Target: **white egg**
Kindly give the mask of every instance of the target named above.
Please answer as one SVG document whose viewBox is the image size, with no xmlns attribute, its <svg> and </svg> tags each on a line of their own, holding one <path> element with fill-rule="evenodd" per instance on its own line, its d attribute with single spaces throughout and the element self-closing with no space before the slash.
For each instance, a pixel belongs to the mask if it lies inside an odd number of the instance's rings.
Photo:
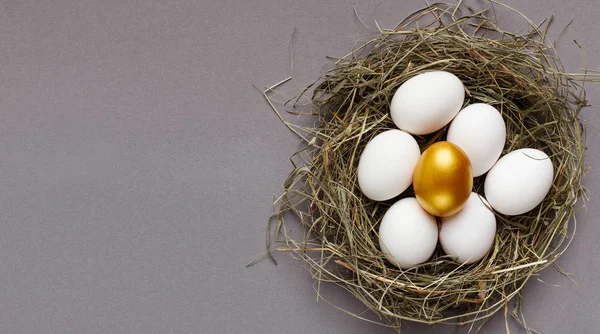
<svg viewBox="0 0 600 334">
<path fill-rule="evenodd" d="M 511 152 L 502 157 L 492 168 L 488 173 L 485 182 L 485 196 L 493 209 L 506 215 L 517 215 L 522 214 L 531 210 L 540 204 L 552 186 L 554 168 L 551 160 L 545 153 L 536 149 L 526 148 Z"/>
<path fill-rule="evenodd" d="M 390 110 L 392 120 L 399 128 L 412 134 L 420 135 L 427 134 L 437 131 L 446 125 L 454 118 L 461 108 L 464 101 L 465 90 L 463 84 L 458 77 L 451 73 L 443 71 L 433 71 L 417 75 L 403 83 L 394 94 L 391 103 Z"/>
<path fill-rule="evenodd" d="M 400 200 L 390 207 L 385 214 L 380 225 L 379 232 L 379 242 L 382 251 L 390 263 L 396 266 L 404 269 L 409 268 L 424 262 L 431 257 L 436 247 L 438 236 L 438 229 L 435 217 L 426 212 L 418 203 L 415 198 L 405 198 Z"/>
<path fill-rule="evenodd" d="M 496 162 L 500 156 L 504 147 L 506 139 L 506 127 L 503 119 L 500 113 L 493 107 L 487 104 L 477 103 L 468 106 L 459 112 L 450 125 L 446 140 L 455 144 L 465 151 L 471 163 L 473 170 L 473 176 L 476 177 L 485 174 Z"/>
<path fill-rule="evenodd" d="M 361 190 L 367 197 L 373 200 L 380 201 L 387 200 L 397 196 L 409 187 L 412 182 L 414 169 L 420 156 L 420 149 L 415 139 L 408 133 L 395 129 L 383 132 L 374 137 L 366 146 L 360 157 L 358 168 L 358 183 Z"/>
<path fill-rule="evenodd" d="M 489 250 L 494 241 L 496 230 L 496 219 L 494 214 L 488 206 L 483 197 L 473 192 L 470 196 L 464 208 L 459 212 L 453 216 L 442 218 L 442 223 L 439 236 L 440 243 L 445 253 L 450 256 L 455 261 L 461 264 L 470 264 L 482 259 Z"/>
</svg>

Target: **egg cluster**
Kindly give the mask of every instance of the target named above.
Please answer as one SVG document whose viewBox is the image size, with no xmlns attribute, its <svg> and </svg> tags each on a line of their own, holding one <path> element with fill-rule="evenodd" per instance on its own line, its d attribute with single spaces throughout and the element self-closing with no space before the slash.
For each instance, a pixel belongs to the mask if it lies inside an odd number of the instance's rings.
<svg viewBox="0 0 600 334">
<path fill-rule="evenodd" d="M 551 187 L 554 174 L 552 162 L 544 152 L 530 148 L 516 150 L 500 158 L 506 141 L 506 127 L 501 114 L 491 105 L 480 103 L 472 104 L 461 110 L 465 96 L 465 88 L 459 78 L 446 71 L 432 71 L 415 76 L 400 86 L 393 96 L 390 107 L 391 118 L 398 129 L 389 130 L 375 136 L 366 146 L 360 157 L 358 169 L 358 184 L 365 196 L 376 201 L 384 201 L 400 196 L 412 183 L 416 197 L 406 197 L 393 204 L 384 215 L 379 228 L 380 247 L 389 262 L 401 268 L 410 268 L 429 259 L 435 250 L 438 239 L 445 253 L 458 263 L 469 264 L 481 260 L 492 246 L 496 232 L 496 216 L 492 210 L 507 215 L 518 215 L 532 210 L 543 200 Z M 425 135 L 440 130 L 450 122 L 446 140 L 434 143 L 421 153 L 413 135 Z M 486 174 L 484 187 L 485 197 L 473 192 L 473 178 Z M 436 217 L 441 219 L 439 230 Z"/>
</svg>

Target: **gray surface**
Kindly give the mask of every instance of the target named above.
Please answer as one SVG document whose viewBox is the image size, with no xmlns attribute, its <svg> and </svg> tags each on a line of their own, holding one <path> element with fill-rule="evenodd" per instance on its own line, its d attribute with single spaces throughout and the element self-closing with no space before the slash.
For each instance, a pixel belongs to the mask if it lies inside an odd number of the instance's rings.
<svg viewBox="0 0 600 334">
<path fill-rule="evenodd" d="M 251 85 L 267 86 L 289 76 L 288 44 L 293 25 L 297 30 L 294 47 L 295 81 L 284 88 L 291 93 L 317 77 L 327 55 L 342 56 L 364 30 L 352 13 L 352 5 L 365 17 L 380 1 L 56 1 L 0 1 L 0 333 L 391 333 L 384 328 L 351 318 L 322 301 L 317 302 L 310 278 L 299 263 L 279 253 L 280 266 L 265 261 L 248 270 L 243 266 L 262 252 L 265 222 L 271 211 L 270 203 L 290 169 L 288 158 L 299 142 L 280 123 Z M 600 325 L 598 310 L 600 210 L 598 203 L 600 173 L 594 168 L 585 178 L 592 197 L 585 220 L 581 214 L 577 239 L 559 264 L 576 278 L 577 284 L 549 269 L 541 277 L 549 286 L 533 280 L 525 292 L 525 309 L 530 325 L 546 333 L 593 333 Z M 560 50 L 567 69 L 574 71 L 581 67 L 580 57 L 571 40 L 577 38 L 585 49 L 589 67 L 598 70 L 600 41 L 597 36 L 600 8 L 587 0 L 520 3 L 509 1 L 537 21 L 556 13 L 554 35 L 572 18 L 578 19 L 560 38 Z M 367 19 L 388 28 L 423 3 L 385 0 Z M 339 288 L 326 289 L 329 298 L 356 311 L 363 309 Z M 600 167 L 598 133 L 589 133 L 588 164 Z M 404 333 L 446 332 L 449 328 L 408 325 Z M 600 85 L 588 85 L 588 97 L 593 105 L 600 105 Z M 504 331 L 503 317 L 497 317 L 486 330 L 492 333 Z M 586 118 L 596 125 L 600 124 L 596 106 L 585 110 Z M 512 333 L 524 332 L 511 322 Z"/>
</svg>

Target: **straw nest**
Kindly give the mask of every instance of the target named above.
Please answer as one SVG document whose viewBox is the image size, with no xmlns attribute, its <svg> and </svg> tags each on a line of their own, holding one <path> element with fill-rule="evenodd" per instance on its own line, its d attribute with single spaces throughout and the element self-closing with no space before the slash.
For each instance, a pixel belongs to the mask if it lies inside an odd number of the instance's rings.
<svg viewBox="0 0 600 334">
<path fill-rule="evenodd" d="M 513 317 L 524 324 L 520 304 L 520 291 L 530 278 L 557 260 L 571 241 L 574 233 L 575 214 L 583 189 L 581 179 L 584 169 L 581 125 L 577 114 L 585 104 L 582 82 L 591 80 L 588 74 L 567 74 L 545 34 L 549 20 L 538 26 L 521 15 L 530 28 L 526 33 L 512 33 L 499 28 L 491 10 L 476 11 L 464 5 L 435 4 L 414 13 L 392 30 L 380 30 L 376 37 L 336 62 L 334 67 L 300 95 L 310 97 L 312 114 L 316 119 L 315 127 L 304 127 L 285 121 L 288 127 L 304 139 L 306 146 L 294 156 L 302 158 L 285 182 L 283 194 L 276 201 L 276 212 L 269 223 L 269 248 L 290 252 L 307 263 L 319 289 L 325 288 L 324 282 L 337 284 L 351 293 L 381 318 L 383 323 L 399 330 L 403 320 L 427 323 L 482 324 L 499 310 L 506 310 L 510 300 L 517 301 L 510 310 Z M 479 102 L 491 104 L 501 112 L 507 126 L 507 140 L 503 154 L 522 148 L 537 148 L 547 153 L 553 162 L 555 174 L 551 191 L 537 208 L 520 216 L 497 215 L 497 234 L 490 252 L 478 263 L 462 266 L 450 260 L 439 247 L 428 262 L 407 270 L 401 270 L 387 262 L 380 251 L 377 230 L 386 209 L 400 198 L 414 195 L 411 188 L 395 199 L 385 202 L 374 202 L 362 195 L 357 184 L 357 168 L 360 155 L 368 141 L 383 131 L 395 128 L 389 114 L 389 105 L 394 92 L 402 83 L 418 74 L 434 70 L 448 71 L 459 77 L 466 87 L 465 105 Z M 446 132 L 445 127 L 436 133 L 416 138 L 422 151 L 436 141 L 444 140 Z M 483 176 L 474 179 L 474 191 L 483 194 Z M 303 233 L 290 233 L 299 223 Z M 267 101 L 272 88 L 264 92 Z M 522 15 L 511 9 L 511 14 Z"/>
</svg>

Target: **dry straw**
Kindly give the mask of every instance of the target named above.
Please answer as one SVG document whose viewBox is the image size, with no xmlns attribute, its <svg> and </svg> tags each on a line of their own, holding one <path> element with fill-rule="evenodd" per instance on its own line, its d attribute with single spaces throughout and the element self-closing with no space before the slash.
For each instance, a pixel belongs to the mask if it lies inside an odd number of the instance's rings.
<svg viewBox="0 0 600 334">
<path fill-rule="evenodd" d="M 403 321 L 428 323 L 469 324 L 474 331 L 502 309 L 507 317 L 509 300 L 517 301 L 509 313 L 527 329 L 520 306 L 520 292 L 529 279 L 556 261 L 571 241 L 575 230 L 575 213 L 584 190 L 581 184 L 584 167 L 582 133 L 578 115 L 585 103 L 583 82 L 597 80 L 597 75 L 566 73 L 545 33 L 551 19 L 538 26 L 514 9 L 491 1 L 489 10 L 476 11 L 463 4 L 433 4 L 411 15 L 393 30 L 380 30 L 376 37 L 336 62 L 334 68 L 305 90 L 299 98 L 312 92 L 311 106 L 316 122 L 314 127 L 303 127 L 281 119 L 289 128 L 302 137 L 307 146 L 294 156 L 303 158 L 285 181 L 283 194 L 276 201 L 276 212 L 269 223 L 268 249 L 290 252 L 306 262 L 316 282 L 317 289 L 326 288 L 324 282 L 336 284 L 346 289 L 380 317 L 385 324 L 399 330 Z M 501 112 L 507 127 L 507 141 L 503 154 L 524 147 L 541 149 L 551 157 L 555 170 L 553 185 L 542 205 L 523 215 L 509 217 L 497 214 L 498 230 L 492 249 L 483 260 L 473 265 L 461 266 L 449 260 L 439 248 L 428 262 L 408 270 L 401 270 L 386 262 L 378 245 L 378 226 L 387 208 L 400 198 L 413 195 L 412 188 L 389 202 L 374 202 L 362 195 L 357 185 L 357 166 L 360 155 L 368 141 L 381 132 L 395 127 L 388 114 L 391 97 L 399 85 L 418 74 L 433 70 L 446 70 L 458 76 L 467 88 L 465 105 L 478 102 L 491 104 Z M 530 28 L 527 33 L 511 33 L 497 26 L 493 6 L 505 8 L 524 19 Z M 422 150 L 446 136 L 446 127 L 434 134 L 416 138 Z M 482 194 L 483 176 L 475 179 L 474 190 Z M 269 98 L 272 88 L 263 93 L 277 114 L 282 117 Z M 302 225 L 302 234 L 289 232 Z"/>
</svg>

